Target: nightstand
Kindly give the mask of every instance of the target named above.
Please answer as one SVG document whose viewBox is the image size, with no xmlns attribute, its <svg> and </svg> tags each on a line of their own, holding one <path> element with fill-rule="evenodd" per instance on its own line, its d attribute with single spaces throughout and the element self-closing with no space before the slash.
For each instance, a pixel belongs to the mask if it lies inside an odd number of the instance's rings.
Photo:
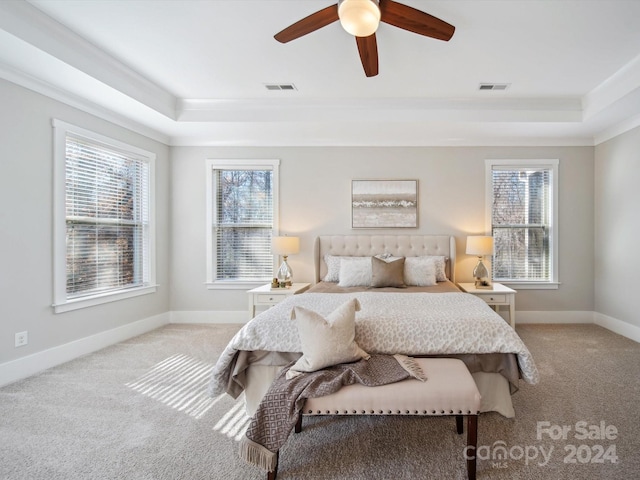
<svg viewBox="0 0 640 480">
<path fill-rule="evenodd" d="M 289 296 L 304 292 L 309 289 L 311 283 L 293 283 L 291 287 L 285 288 L 274 288 L 272 289 L 270 284 L 267 284 L 248 291 L 249 301 L 249 311 L 251 318 L 255 317 L 256 311 L 256 307 L 263 306 L 270 307 L 279 303 Z"/>
<path fill-rule="evenodd" d="M 463 291 L 474 295 L 482 299 L 496 310 L 496 312 L 501 305 L 509 306 L 509 318 L 511 326 L 515 329 L 515 295 L 517 291 L 498 283 L 494 282 L 490 288 L 476 288 L 474 283 L 459 283 L 458 285 Z"/>
</svg>

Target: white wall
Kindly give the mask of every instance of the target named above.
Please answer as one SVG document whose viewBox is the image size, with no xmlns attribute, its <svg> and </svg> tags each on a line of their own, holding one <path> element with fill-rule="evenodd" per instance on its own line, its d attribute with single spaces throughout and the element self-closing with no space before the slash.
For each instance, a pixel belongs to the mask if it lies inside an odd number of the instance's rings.
<svg viewBox="0 0 640 480">
<path fill-rule="evenodd" d="M 0 130 L 2 137 L 0 144 L 0 262 L 0 364 L 130 324 L 134 322 L 168 312 L 169 269 L 168 147 L 71 107 L 0 79 Z M 55 117 L 156 153 L 157 229 L 157 280 L 160 285 L 157 293 L 66 313 L 54 314 L 52 307 L 52 175 L 53 169 L 51 120 Z M 28 346 L 14 348 L 14 333 L 28 330 Z"/>
<path fill-rule="evenodd" d="M 635 293 L 634 288 L 640 272 L 640 257 L 638 253 L 640 230 L 640 126 L 596 147 L 595 154 L 595 310 L 600 314 L 640 328 L 640 296 Z"/>
<path fill-rule="evenodd" d="M 171 282 L 171 310 L 176 311 L 247 311 L 247 300 L 244 291 L 218 291 L 205 289 L 205 159 L 210 158 L 277 158 L 281 160 L 281 207 L 280 214 L 281 232 L 301 236 L 301 253 L 289 258 L 296 281 L 313 281 L 313 240 L 319 234 L 375 233 L 375 230 L 351 230 L 350 203 L 351 179 L 419 179 L 419 228 L 392 233 L 450 234 L 457 236 L 458 257 L 457 281 L 470 280 L 475 258 L 464 255 L 465 235 L 482 233 L 485 225 L 485 158 L 560 158 L 560 280 L 562 284 L 558 290 L 521 290 L 517 297 L 517 309 L 533 311 L 593 311 L 593 218 L 594 160 L 592 147 L 496 148 L 429 148 L 291 147 L 255 148 L 173 147 L 171 151 L 171 207 L 172 217 Z"/>
</svg>

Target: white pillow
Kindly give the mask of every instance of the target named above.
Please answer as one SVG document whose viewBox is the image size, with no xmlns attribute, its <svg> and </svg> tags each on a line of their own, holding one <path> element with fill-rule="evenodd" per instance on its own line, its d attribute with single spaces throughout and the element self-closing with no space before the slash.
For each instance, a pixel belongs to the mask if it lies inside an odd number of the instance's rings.
<svg viewBox="0 0 640 480">
<path fill-rule="evenodd" d="M 340 306 L 326 317 L 304 307 L 294 306 L 290 317 L 296 320 L 298 331 L 302 346 L 303 355 L 290 369 L 293 377 L 300 372 L 312 372 L 333 365 L 353 362 L 371 357 L 355 342 L 355 312 L 360 310 L 360 304 L 358 300 L 353 298 Z"/>
<path fill-rule="evenodd" d="M 370 286 L 372 281 L 372 262 L 371 257 L 353 257 L 347 259 L 343 258 L 340 263 L 339 278 L 338 286 L 342 287 L 365 286 Z"/>
<path fill-rule="evenodd" d="M 406 285 L 421 286 L 431 286 L 436 285 L 436 270 L 435 261 L 430 257 L 422 256 L 420 257 L 406 257 L 404 265 L 404 280 Z"/>
<path fill-rule="evenodd" d="M 323 257 L 327 266 L 327 273 L 322 280 L 326 282 L 339 282 L 339 275 L 341 260 L 346 259 L 358 259 L 363 257 L 340 256 L 336 256 L 327 254 Z"/>
</svg>

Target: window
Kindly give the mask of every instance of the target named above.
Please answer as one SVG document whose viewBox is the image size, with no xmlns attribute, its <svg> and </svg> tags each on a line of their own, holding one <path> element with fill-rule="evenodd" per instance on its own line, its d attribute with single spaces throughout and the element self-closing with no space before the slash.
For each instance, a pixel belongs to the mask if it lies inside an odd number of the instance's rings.
<svg viewBox="0 0 640 480">
<path fill-rule="evenodd" d="M 543 288 L 557 288 L 557 208 L 558 160 L 487 160 L 487 207 L 491 233 L 494 238 L 494 254 L 492 263 L 493 279 L 500 282 L 517 283 L 520 287 Z"/>
<path fill-rule="evenodd" d="M 207 187 L 208 197 L 207 220 L 207 283 L 210 288 L 244 288 L 244 286 L 268 282 L 273 278 L 274 266 L 274 258 L 271 252 L 271 239 L 277 222 L 278 202 L 278 184 L 279 160 L 208 160 L 207 165 Z"/>
<path fill-rule="evenodd" d="M 55 173 L 54 196 L 54 307 L 57 313 L 143 294 L 155 291 L 153 200 L 154 168 L 155 154 L 136 148 L 54 119 L 54 151 Z"/>
</svg>

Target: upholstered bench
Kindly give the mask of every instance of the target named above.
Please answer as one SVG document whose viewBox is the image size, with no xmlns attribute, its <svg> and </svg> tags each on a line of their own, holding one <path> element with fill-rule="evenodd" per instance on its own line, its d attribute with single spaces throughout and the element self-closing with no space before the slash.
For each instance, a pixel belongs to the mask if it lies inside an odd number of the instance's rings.
<svg viewBox="0 0 640 480">
<path fill-rule="evenodd" d="M 425 382 L 414 379 L 409 379 L 396 383 L 374 387 L 367 387 L 359 384 L 349 385 L 330 395 L 308 399 L 298 419 L 295 429 L 296 434 L 301 431 L 303 415 L 387 415 L 456 416 L 457 434 L 463 434 L 463 416 L 467 416 L 467 468 L 469 480 L 474 480 L 476 476 L 477 419 L 481 397 L 474 380 L 462 360 L 445 358 L 415 358 L 428 378 Z M 277 464 L 275 470 L 268 473 L 267 480 L 275 480 L 277 473 Z"/>
</svg>

